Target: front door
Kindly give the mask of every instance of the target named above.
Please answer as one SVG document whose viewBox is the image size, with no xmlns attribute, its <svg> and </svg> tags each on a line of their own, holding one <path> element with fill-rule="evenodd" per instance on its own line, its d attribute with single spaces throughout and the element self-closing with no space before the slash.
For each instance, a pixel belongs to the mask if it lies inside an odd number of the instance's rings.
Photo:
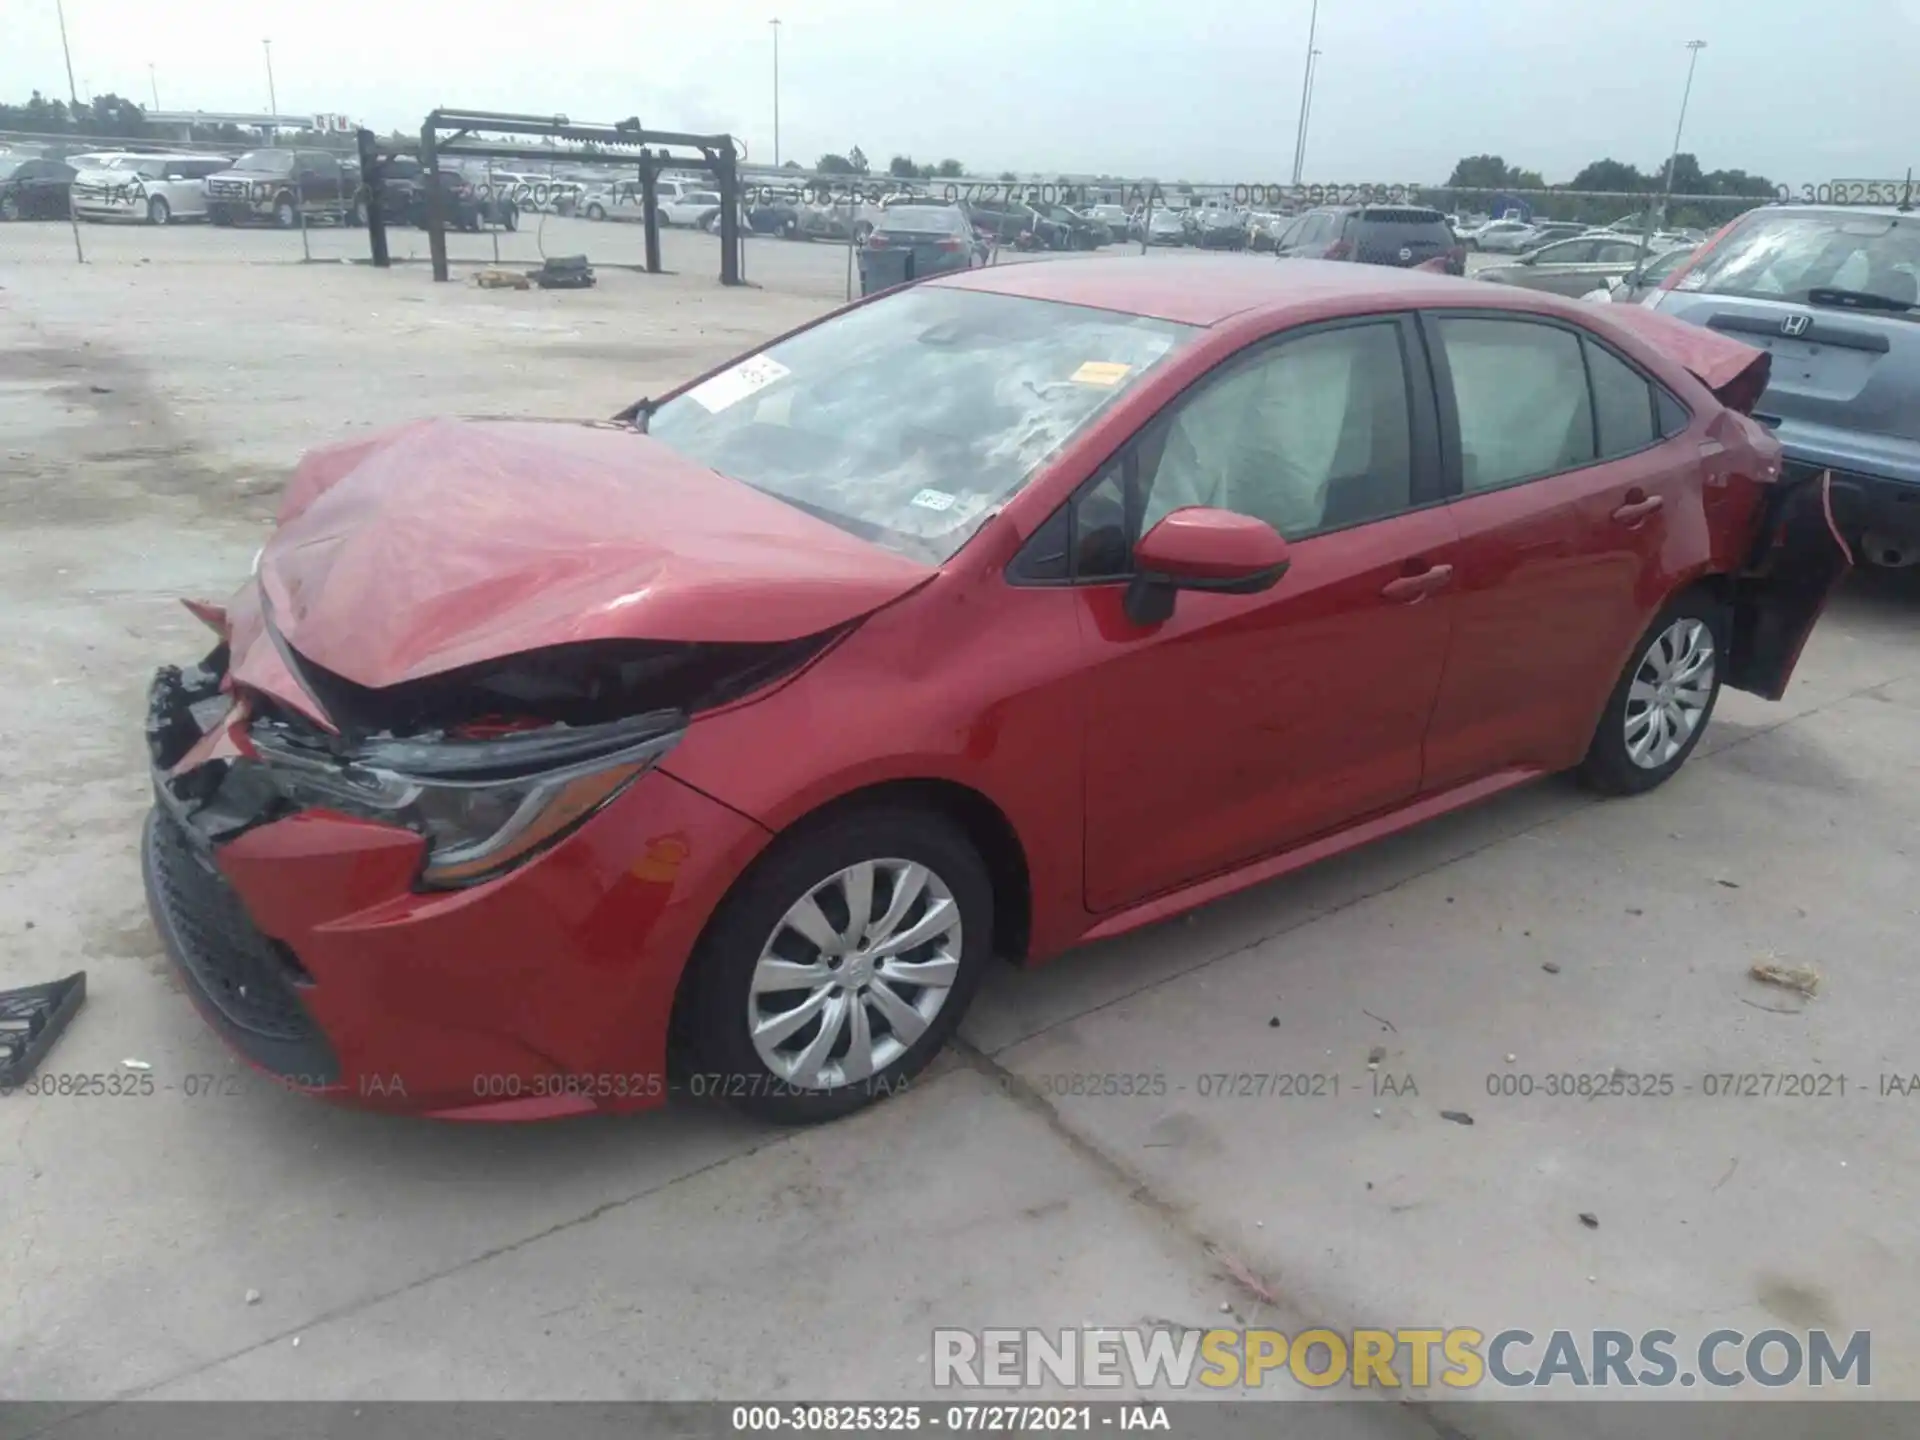
<svg viewBox="0 0 1920 1440">
<path fill-rule="evenodd" d="M 1431 390 L 1411 320 L 1388 317 L 1290 331 L 1212 372 L 1138 435 L 1072 502 L 1072 549 L 1090 665 L 1085 810 L 1087 908 L 1102 913 L 1237 865 L 1408 799 L 1421 785 L 1421 748 L 1449 642 L 1454 528 L 1440 496 Z M 1248 596 L 1183 591 L 1168 621 L 1138 627 L 1122 610 L 1133 540 L 1171 511 L 1197 504 L 1263 518 L 1291 541 L 1291 568 L 1271 591 Z"/>
</svg>

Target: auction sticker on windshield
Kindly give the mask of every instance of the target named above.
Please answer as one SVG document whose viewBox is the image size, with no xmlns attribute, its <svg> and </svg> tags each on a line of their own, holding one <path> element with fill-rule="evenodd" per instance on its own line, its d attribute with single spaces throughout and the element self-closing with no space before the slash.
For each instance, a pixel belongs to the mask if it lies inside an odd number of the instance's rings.
<svg viewBox="0 0 1920 1440">
<path fill-rule="evenodd" d="M 710 413 L 718 413 L 791 373 L 787 367 L 769 356 L 760 355 L 751 357 L 697 385 L 687 392 L 688 396 Z"/>
<path fill-rule="evenodd" d="M 1070 378 L 1077 383 L 1109 387 L 1117 385 L 1130 373 L 1132 366 L 1127 363 L 1095 361 L 1087 361 L 1079 366 Z"/>
</svg>

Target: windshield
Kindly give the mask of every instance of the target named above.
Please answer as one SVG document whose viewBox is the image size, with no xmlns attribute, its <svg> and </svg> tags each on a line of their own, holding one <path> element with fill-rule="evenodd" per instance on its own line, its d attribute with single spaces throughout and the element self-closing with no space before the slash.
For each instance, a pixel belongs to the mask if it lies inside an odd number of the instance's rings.
<svg viewBox="0 0 1920 1440">
<path fill-rule="evenodd" d="M 278 174 L 291 172 L 294 153 L 288 151 L 271 149 L 251 152 L 242 155 L 234 166 L 235 170 Z"/>
<path fill-rule="evenodd" d="M 888 231 L 935 231 L 954 234 L 964 234 L 965 222 L 956 210 L 933 207 L 898 206 L 889 211 L 881 228 Z"/>
<path fill-rule="evenodd" d="M 1834 212 L 1762 214 L 1730 235 L 1679 282 L 1679 289 L 1807 304 L 1812 290 L 1829 288 L 1877 297 L 1895 305 L 1914 306 L 1920 297 L 1920 217 Z"/>
<path fill-rule="evenodd" d="M 1194 331 L 1193 327 L 1103 310 L 953 288 L 921 287 L 849 311 L 748 358 L 659 406 L 648 432 L 688 457 L 910 558 L 939 564 L 949 557 L 1069 439 Z"/>
<path fill-rule="evenodd" d="M 0 179 L 5 179 L 10 177 L 18 171 L 26 162 L 22 160 L 6 159 L 0 159 Z"/>
<path fill-rule="evenodd" d="M 1180 229 L 1182 223 L 1179 217 L 1171 212 L 1163 212 L 1155 215 L 1151 223 L 1153 229 Z"/>
</svg>

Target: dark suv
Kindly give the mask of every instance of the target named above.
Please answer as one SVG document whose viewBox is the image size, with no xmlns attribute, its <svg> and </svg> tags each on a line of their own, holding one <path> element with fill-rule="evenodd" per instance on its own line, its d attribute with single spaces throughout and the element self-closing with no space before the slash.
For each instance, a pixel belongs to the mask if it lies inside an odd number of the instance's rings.
<svg viewBox="0 0 1920 1440">
<path fill-rule="evenodd" d="M 205 178 L 208 217 L 214 225 L 230 225 L 250 219 L 270 220 L 284 230 L 297 227 L 303 214 L 309 219 L 328 219 L 344 223 L 355 214 L 358 190 L 357 170 L 344 169 L 338 156 L 331 152 L 274 148 L 250 152 L 240 157 L 231 168 Z"/>
<path fill-rule="evenodd" d="M 1466 252 L 1441 212 L 1425 207 L 1369 205 L 1320 207 L 1303 213 L 1279 238 L 1274 249 L 1279 258 L 1312 258 L 1351 261 L 1407 268 L 1443 258 L 1447 274 L 1464 275 Z"/>
</svg>

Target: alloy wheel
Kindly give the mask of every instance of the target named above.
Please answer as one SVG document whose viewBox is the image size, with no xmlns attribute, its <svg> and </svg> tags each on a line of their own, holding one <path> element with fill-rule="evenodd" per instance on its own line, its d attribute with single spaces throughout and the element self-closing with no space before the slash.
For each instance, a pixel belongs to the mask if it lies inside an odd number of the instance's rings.
<svg viewBox="0 0 1920 1440">
<path fill-rule="evenodd" d="M 1624 717 L 1626 751 L 1634 764 L 1646 770 L 1658 769 L 1673 760 L 1695 734 L 1713 697 L 1717 655 L 1712 629 L 1700 619 L 1684 615 L 1656 636 L 1642 657 L 1629 688 Z"/>
<path fill-rule="evenodd" d="M 939 1014 L 960 974 L 963 938 L 960 907 L 947 883 L 925 865 L 901 859 L 875 859 L 846 867 L 813 887 L 790 907 L 765 941 L 748 986 L 747 1022 L 754 1049 L 771 1072 L 798 1089 L 825 1090 L 875 1077 L 903 1056 Z"/>
</svg>

